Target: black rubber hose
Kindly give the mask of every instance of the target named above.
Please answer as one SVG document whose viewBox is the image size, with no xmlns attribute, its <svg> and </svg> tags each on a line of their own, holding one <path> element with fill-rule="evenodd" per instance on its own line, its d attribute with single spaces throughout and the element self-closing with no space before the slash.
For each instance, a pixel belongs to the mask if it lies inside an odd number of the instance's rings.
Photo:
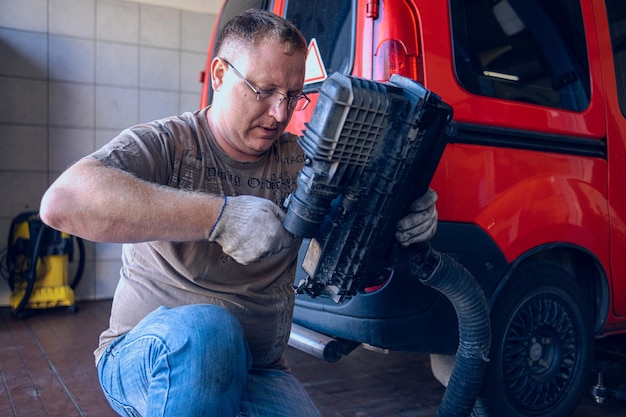
<svg viewBox="0 0 626 417">
<path fill-rule="evenodd" d="M 27 280 L 27 284 L 24 295 L 14 310 L 14 314 L 21 315 L 22 311 L 28 303 L 32 294 L 37 278 L 37 272 L 38 260 L 43 246 L 44 238 L 46 231 L 46 226 L 42 223 L 35 237 L 34 243 L 32 247 L 33 252 L 30 261 L 28 271 L 26 276 Z"/>
<path fill-rule="evenodd" d="M 84 272 L 85 266 L 85 245 L 83 239 L 75 236 L 70 236 L 70 244 L 72 244 L 71 240 L 75 239 L 78 247 L 79 255 L 78 262 L 78 266 L 75 274 L 73 279 L 70 284 L 70 288 L 75 291 L 81 279 Z"/>
<path fill-rule="evenodd" d="M 448 298 L 456 311 L 458 322 L 459 342 L 456 359 L 448 385 L 436 415 L 438 417 L 469 417 L 478 397 L 488 359 L 488 355 L 491 339 L 489 313 L 486 299 L 481 287 L 466 269 L 452 258 L 435 250 L 428 244 L 412 245 L 412 250 L 417 246 L 417 251 L 410 259 L 410 271 L 416 275 L 422 283 L 440 292 Z"/>
</svg>

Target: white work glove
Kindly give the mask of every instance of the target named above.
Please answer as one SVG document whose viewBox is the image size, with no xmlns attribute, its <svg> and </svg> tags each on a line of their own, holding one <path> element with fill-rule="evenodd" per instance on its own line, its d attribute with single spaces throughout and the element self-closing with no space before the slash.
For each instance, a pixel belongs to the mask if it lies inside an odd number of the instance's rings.
<svg viewBox="0 0 626 417">
<path fill-rule="evenodd" d="M 209 241 L 219 243 L 224 253 L 230 256 L 240 264 L 247 265 L 294 245 L 295 237 L 285 229 L 282 224 L 284 213 L 275 203 L 263 198 L 246 195 L 241 196 L 225 197 L 222 210 L 209 236 Z"/>
<path fill-rule="evenodd" d="M 412 203 L 409 214 L 402 218 L 397 224 L 396 238 L 401 245 L 406 247 L 414 243 L 423 242 L 432 238 L 436 232 L 437 226 L 438 215 L 435 204 L 438 198 L 436 192 L 429 188 L 426 193 Z"/>
</svg>

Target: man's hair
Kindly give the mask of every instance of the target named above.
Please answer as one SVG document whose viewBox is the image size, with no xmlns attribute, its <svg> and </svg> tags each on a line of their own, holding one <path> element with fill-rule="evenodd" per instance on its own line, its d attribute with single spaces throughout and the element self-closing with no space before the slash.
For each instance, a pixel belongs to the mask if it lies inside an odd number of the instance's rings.
<svg viewBox="0 0 626 417">
<path fill-rule="evenodd" d="M 296 51 L 300 51 L 306 56 L 308 50 L 306 40 L 302 34 L 294 24 L 283 18 L 265 10 L 255 9 L 249 9 L 227 22 L 221 31 L 217 39 L 215 46 L 216 55 L 221 55 L 224 51 L 222 50 L 232 46 L 236 48 L 240 46 L 253 46 L 264 41 L 270 41 L 286 44 L 287 48 L 286 52 L 291 53 Z"/>
</svg>

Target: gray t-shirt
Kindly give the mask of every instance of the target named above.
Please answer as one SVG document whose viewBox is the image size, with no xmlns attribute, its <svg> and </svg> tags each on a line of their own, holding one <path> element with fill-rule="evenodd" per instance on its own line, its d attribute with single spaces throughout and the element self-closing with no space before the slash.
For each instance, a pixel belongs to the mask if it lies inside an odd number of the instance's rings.
<svg viewBox="0 0 626 417">
<path fill-rule="evenodd" d="M 99 346 L 95 353 L 97 363 L 106 348 L 114 339 L 130 330 L 146 315 L 162 305 L 171 307 L 189 304 L 208 303 L 221 306 L 235 315 L 243 326 L 253 358 L 254 367 L 284 367 L 281 358 L 289 337 L 294 299 L 293 283 L 299 244 L 251 265 L 241 265 L 223 252 L 218 244 L 205 241 L 183 242 L 151 241 L 124 245 L 122 253 L 123 265 L 113 301 L 109 328 L 101 334 Z M 284 200 L 296 187 L 296 179 L 304 160 L 304 154 L 297 142 L 297 137 L 287 133 L 259 160 L 252 162 L 241 162 L 232 159 L 217 146 L 208 126 L 206 109 L 137 126 L 125 130 L 111 142 L 89 156 L 108 166 L 126 171 L 149 182 L 180 189 L 228 196 L 252 195 L 268 199 L 282 207 Z"/>
</svg>

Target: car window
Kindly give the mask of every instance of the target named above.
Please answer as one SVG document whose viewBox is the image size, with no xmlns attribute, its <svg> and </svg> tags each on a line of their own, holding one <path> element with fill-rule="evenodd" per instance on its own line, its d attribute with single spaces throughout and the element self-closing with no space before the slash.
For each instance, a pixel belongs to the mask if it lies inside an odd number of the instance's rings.
<svg viewBox="0 0 626 417">
<path fill-rule="evenodd" d="M 454 49 L 454 65 L 458 81 L 468 91 L 480 95 L 577 111 L 582 111 L 589 105 L 590 99 L 589 69 L 582 16 L 579 0 L 450 0 Z"/>
<path fill-rule="evenodd" d="M 618 97 L 622 115 L 626 117 L 626 3 L 622 0 L 606 0 L 606 6 L 614 60 L 614 64 L 616 77 Z"/>
<path fill-rule="evenodd" d="M 317 0 L 315 1 L 288 1 L 285 10 L 285 17 L 292 22 L 302 31 L 308 42 L 313 38 L 315 38 L 328 74 L 335 72 L 350 74 L 354 58 L 356 1 L 352 0 Z"/>
</svg>

